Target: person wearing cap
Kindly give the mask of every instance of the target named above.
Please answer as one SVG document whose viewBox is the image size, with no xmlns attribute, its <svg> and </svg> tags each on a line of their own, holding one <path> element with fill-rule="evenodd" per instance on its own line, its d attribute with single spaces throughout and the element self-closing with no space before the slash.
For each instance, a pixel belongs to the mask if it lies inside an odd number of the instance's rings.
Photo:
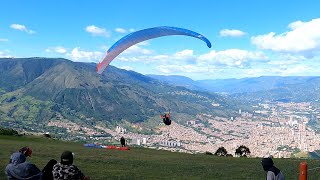
<svg viewBox="0 0 320 180">
<path fill-rule="evenodd" d="M 278 168 L 274 166 L 273 160 L 269 157 L 267 158 L 263 158 L 261 162 L 262 165 L 264 170 L 267 172 L 266 176 L 266 180 L 285 180 L 285 178 L 283 174 Z"/>
<path fill-rule="evenodd" d="M 54 165 L 52 170 L 53 178 L 55 180 L 90 180 L 90 178 L 89 177 L 84 175 L 78 168 L 77 166 L 73 165 L 73 153 L 70 151 L 66 151 L 61 154 L 61 162 Z"/>
</svg>

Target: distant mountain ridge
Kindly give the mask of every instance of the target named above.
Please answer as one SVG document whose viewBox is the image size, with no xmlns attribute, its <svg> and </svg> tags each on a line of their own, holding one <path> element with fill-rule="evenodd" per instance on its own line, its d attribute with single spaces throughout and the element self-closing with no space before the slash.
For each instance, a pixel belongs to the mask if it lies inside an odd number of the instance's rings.
<svg viewBox="0 0 320 180">
<path fill-rule="evenodd" d="M 151 77 L 160 81 L 163 82 L 169 83 L 171 85 L 176 86 L 180 86 L 185 87 L 192 90 L 205 90 L 207 89 L 202 87 L 204 86 L 202 84 L 198 82 L 193 80 L 190 78 L 184 76 L 172 75 L 169 76 L 157 75 L 148 74 L 147 76 Z"/>
<path fill-rule="evenodd" d="M 290 76 L 286 77 L 276 76 L 265 76 L 249 78 L 237 79 L 228 79 L 206 80 L 201 80 L 195 81 L 189 78 L 187 83 L 183 77 L 176 78 L 175 76 L 160 76 L 148 75 L 151 77 L 155 77 L 159 80 L 170 84 L 174 84 L 179 85 L 185 87 L 191 87 L 196 90 L 203 90 L 218 93 L 224 93 L 228 94 L 232 97 L 239 99 L 266 101 L 293 101 L 297 102 L 306 101 L 315 101 L 320 99 L 320 77 L 316 76 Z"/>
</svg>

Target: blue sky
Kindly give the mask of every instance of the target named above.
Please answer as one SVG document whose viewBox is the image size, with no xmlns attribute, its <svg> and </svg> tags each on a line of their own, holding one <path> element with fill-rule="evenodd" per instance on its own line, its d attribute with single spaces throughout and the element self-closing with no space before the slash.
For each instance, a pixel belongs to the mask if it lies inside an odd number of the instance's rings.
<svg viewBox="0 0 320 180">
<path fill-rule="evenodd" d="M 101 61 L 109 47 L 123 36 L 134 31 L 157 26 L 174 26 L 189 29 L 202 34 L 210 40 L 213 46 L 210 50 L 203 42 L 197 39 L 183 36 L 171 36 L 154 39 L 141 43 L 130 48 L 115 59 L 111 64 L 117 67 L 135 71 L 145 74 L 180 75 L 186 76 L 196 80 L 201 79 L 217 79 L 255 77 L 264 75 L 291 76 L 299 76 L 320 75 L 320 1 L 316 0 L 299 1 L 295 0 L 286 1 L 272 0 L 188 0 L 163 0 L 159 1 L 143 0 L 124 0 L 118 1 L 86 0 L 57 0 L 53 1 L 37 0 L 1 0 L 0 5 L 0 57 L 61 57 L 80 62 L 97 62 Z"/>
</svg>

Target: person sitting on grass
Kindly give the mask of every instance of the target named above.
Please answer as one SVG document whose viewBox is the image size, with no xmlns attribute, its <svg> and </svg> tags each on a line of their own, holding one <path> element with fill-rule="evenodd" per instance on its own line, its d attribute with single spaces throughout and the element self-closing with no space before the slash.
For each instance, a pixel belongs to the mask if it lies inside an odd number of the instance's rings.
<svg viewBox="0 0 320 180">
<path fill-rule="evenodd" d="M 57 162 L 55 159 L 51 159 L 43 169 L 42 171 L 43 175 L 43 180 L 53 180 L 53 172 L 52 174 L 53 166 L 58 163 Z"/>
<path fill-rule="evenodd" d="M 26 161 L 26 157 L 23 153 L 19 152 L 11 154 L 10 162 L 6 167 L 5 171 L 8 180 L 18 180 L 23 179 L 34 180 L 38 180 L 42 179 L 42 173 L 39 168 L 35 165 Z"/>
<path fill-rule="evenodd" d="M 90 180 L 90 178 L 89 177 L 84 175 L 78 168 L 77 166 L 73 165 L 73 158 L 74 160 L 73 153 L 70 151 L 64 151 L 61 155 L 61 162 L 54 165 L 52 170 L 53 178 L 55 180 Z"/>
</svg>

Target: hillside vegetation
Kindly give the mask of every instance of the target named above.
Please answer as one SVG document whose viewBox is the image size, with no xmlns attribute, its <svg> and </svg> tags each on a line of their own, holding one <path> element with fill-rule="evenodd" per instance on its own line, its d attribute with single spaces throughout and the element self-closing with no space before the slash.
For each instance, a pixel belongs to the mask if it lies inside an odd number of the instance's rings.
<svg viewBox="0 0 320 180">
<path fill-rule="evenodd" d="M 116 123 L 124 120 L 135 123 L 138 122 L 143 122 L 158 116 L 159 112 L 169 111 L 194 117 L 198 114 L 203 113 L 211 114 L 224 117 L 233 116 L 239 107 L 228 98 L 211 93 L 190 90 L 186 88 L 172 86 L 149 77 L 132 71 L 128 71 L 109 66 L 103 75 L 100 75 L 95 72 L 95 64 L 91 63 L 79 63 L 70 61 L 65 59 L 45 58 L 0 58 L 0 113 L 1 125 L 7 127 L 13 127 L 19 129 L 27 127 L 23 129 L 31 130 L 35 126 L 43 128 L 48 121 L 62 118 L 88 124 L 94 124 L 100 122 Z M 218 104 L 221 106 L 212 106 L 212 104 Z"/>
<path fill-rule="evenodd" d="M 265 175 L 260 163 L 261 158 L 244 158 L 218 157 L 210 155 L 200 154 L 188 154 L 141 148 L 132 148 L 128 151 L 124 151 L 90 148 L 85 148 L 80 143 L 66 142 L 38 137 L 31 136 L 25 137 L 0 136 L 0 143 L 1 147 L 0 156 L 0 179 L 5 179 L 4 169 L 9 160 L 10 154 L 24 146 L 28 146 L 32 147 L 33 151 L 32 157 L 27 160 L 34 163 L 42 169 L 49 160 L 53 158 L 59 160 L 62 152 L 69 149 L 75 153 L 75 164 L 87 175 L 96 180 L 113 179 L 206 179 L 245 180 L 249 179 L 254 180 L 263 180 Z M 299 163 L 305 160 L 297 159 L 274 159 L 275 163 L 284 173 L 287 179 L 297 179 L 299 175 Z M 319 179 L 320 175 L 318 171 L 311 170 L 309 173 L 309 179 Z M 307 160 L 310 168 L 315 168 L 320 162 L 313 160 Z"/>
</svg>

